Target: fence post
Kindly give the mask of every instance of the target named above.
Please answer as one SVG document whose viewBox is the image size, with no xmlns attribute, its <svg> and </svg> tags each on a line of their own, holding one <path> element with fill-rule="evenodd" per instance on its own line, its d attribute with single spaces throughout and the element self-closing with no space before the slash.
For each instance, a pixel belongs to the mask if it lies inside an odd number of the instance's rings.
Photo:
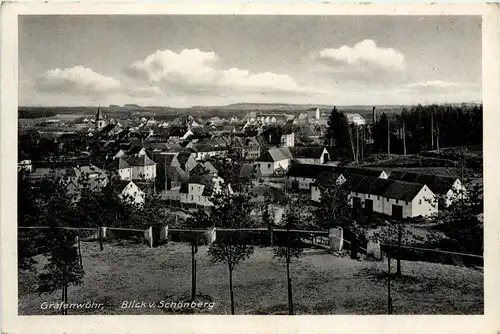
<svg viewBox="0 0 500 334">
<path fill-rule="evenodd" d="M 102 239 L 106 239 L 106 235 L 107 227 L 101 227 L 102 231 Z"/>
<path fill-rule="evenodd" d="M 210 229 L 208 229 L 205 233 L 205 234 L 207 238 L 207 244 L 209 245 L 215 242 L 216 238 L 216 228 L 214 227 Z"/>
<path fill-rule="evenodd" d="M 380 243 L 377 241 L 368 241 L 367 248 L 367 257 L 371 257 L 377 260 L 382 260 L 382 254 L 380 246 Z"/>
<path fill-rule="evenodd" d="M 149 247 L 152 248 L 153 246 L 153 239 L 152 230 L 152 226 L 151 226 L 146 230 L 144 232 L 144 236 L 146 240 L 149 244 Z"/>
<path fill-rule="evenodd" d="M 329 239 L 330 249 L 333 251 L 338 251 L 342 250 L 343 246 L 343 229 L 339 227 L 335 228 L 330 228 L 329 231 Z"/>
<path fill-rule="evenodd" d="M 164 225 L 161 227 L 160 236 L 160 242 L 167 242 L 168 240 L 168 231 L 169 227 L 168 225 Z"/>
</svg>

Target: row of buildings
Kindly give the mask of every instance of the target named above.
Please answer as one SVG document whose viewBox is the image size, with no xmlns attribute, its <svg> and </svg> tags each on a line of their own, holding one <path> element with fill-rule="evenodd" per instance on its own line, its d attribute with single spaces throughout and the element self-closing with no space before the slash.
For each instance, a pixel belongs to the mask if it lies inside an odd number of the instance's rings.
<svg viewBox="0 0 500 334">
<path fill-rule="evenodd" d="M 84 151 L 66 159 L 65 164 L 42 162 L 31 163 L 28 157 L 20 158 L 19 168 L 27 171 L 30 179 L 35 181 L 50 175 L 63 176 L 69 191 L 76 192 L 82 186 L 77 180 L 84 174 L 89 174 L 95 181 L 95 187 L 104 187 L 109 181 L 106 176 L 113 172 L 122 182 L 120 193 L 125 198 L 132 198 L 135 203 L 144 203 L 146 192 L 153 191 L 166 199 L 188 205 L 211 206 L 210 198 L 225 182 L 213 162 L 228 157 L 239 163 L 233 167 L 236 177 L 251 188 L 263 183 L 271 187 L 284 187 L 287 191 L 310 192 L 311 201 L 317 203 L 321 200 L 321 190 L 333 177 L 338 185 L 348 187 L 350 194 L 348 200 L 352 206 L 359 206 L 368 211 L 404 218 L 431 215 L 452 202 L 452 193 L 462 188 L 458 179 L 437 176 L 385 171 L 361 167 L 339 167 L 335 153 L 323 146 L 310 144 L 322 137 L 312 125 L 298 126 L 295 119 L 284 119 L 280 125 L 264 124 L 253 114 L 242 124 L 220 126 L 210 123 L 201 125 L 191 118 L 169 127 L 152 127 L 147 121 L 129 129 L 115 121 L 109 123 L 99 108 L 92 123 L 94 127 Z M 306 111 L 306 119 L 322 118 L 318 108 Z M 55 139 L 59 146 L 72 145 L 71 136 L 69 140 Z M 354 116 L 352 122 L 362 122 Z M 303 137 L 308 137 L 309 142 L 304 142 Z"/>
</svg>

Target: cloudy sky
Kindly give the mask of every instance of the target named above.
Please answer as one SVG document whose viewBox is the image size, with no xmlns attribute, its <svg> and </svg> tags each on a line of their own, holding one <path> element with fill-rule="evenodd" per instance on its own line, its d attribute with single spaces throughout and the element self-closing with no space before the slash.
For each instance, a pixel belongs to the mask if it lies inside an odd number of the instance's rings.
<svg viewBox="0 0 500 334">
<path fill-rule="evenodd" d="M 61 106 L 123 104 L 128 103 L 182 107 L 197 105 L 220 105 L 243 102 L 334 104 L 341 105 L 401 104 L 481 101 L 481 17 L 453 16 L 403 17 L 370 16 L 177 16 L 35 16 L 19 18 L 19 105 L 57 105 Z"/>
</svg>

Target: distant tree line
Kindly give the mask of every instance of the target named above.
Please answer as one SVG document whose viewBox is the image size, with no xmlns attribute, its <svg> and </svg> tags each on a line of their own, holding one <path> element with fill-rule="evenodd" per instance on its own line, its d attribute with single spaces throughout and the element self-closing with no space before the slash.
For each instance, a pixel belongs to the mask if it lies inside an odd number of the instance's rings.
<svg viewBox="0 0 500 334">
<path fill-rule="evenodd" d="M 400 114 L 382 114 L 373 126 L 372 136 L 374 141 L 374 152 L 383 153 L 410 154 L 428 150 L 439 150 L 446 147 L 477 145 L 482 143 L 482 115 L 483 109 L 482 105 L 474 106 L 431 105 L 427 106 L 417 105 L 408 109 L 404 108 Z"/>
<path fill-rule="evenodd" d="M 33 119 L 47 117 L 51 117 L 56 115 L 56 112 L 50 109 L 40 108 L 36 108 L 38 109 L 19 109 L 18 113 L 18 117 L 20 118 Z"/>
</svg>

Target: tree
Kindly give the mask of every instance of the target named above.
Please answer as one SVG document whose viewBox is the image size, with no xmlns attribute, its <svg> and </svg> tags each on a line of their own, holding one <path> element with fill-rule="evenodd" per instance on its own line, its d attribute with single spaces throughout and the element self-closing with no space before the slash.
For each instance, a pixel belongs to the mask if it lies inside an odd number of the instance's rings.
<svg viewBox="0 0 500 334">
<path fill-rule="evenodd" d="M 214 204 L 211 214 L 210 219 L 215 226 L 224 228 L 237 229 L 251 226 L 252 222 L 250 215 L 252 207 L 248 195 L 231 192 L 227 184 L 224 184 L 220 192 L 215 194 L 211 200 Z M 246 244 L 241 235 L 241 231 L 233 231 L 227 237 L 218 237 L 215 242 L 210 245 L 208 253 L 213 263 L 224 262 L 228 267 L 231 308 L 231 314 L 235 314 L 233 283 L 233 272 L 236 266 L 242 261 L 249 258 L 253 254 L 254 250 L 253 246 Z"/>
<path fill-rule="evenodd" d="M 31 184 L 20 174 L 19 190 L 20 200 L 18 209 L 26 212 L 19 212 L 19 226 L 28 226 L 50 227 L 47 229 L 37 230 L 36 233 L 30 233 L 20 238 L 19 249 L 19 267 L 25 269 L 33 269 L 34 262 L 32 256 L 44 253 L 48 258 L 48 262 L 38 276 L 39 281 L 37 289 L 39 293 L 47 293 L 62 289 L 62 301 L 67 304 L 68 296 L 67 286 L 74 285 L 79 285 L 83 282 L 84 272 L 79 261 L 79 253 L 75 243 L 78 232 L 71 230 L 66 230 L 61 228 L 71 227 L 74 223 L 73 211 L 75 200 L 74 195 L 68 193 L 66 188 L 59 178 L 50 175 L 37 184 Z M 67 314 L 67 309 L 62 307 L 62 314 Z"/>
<path fill-rule="evenodd" d="M 483 226 L 483 220 L 481 216 L 484 210 L 483 203 L 483 187 L 481 183 L 470 180 L 461 180 L 466 190 L 454 189 L 452 197 L 455 198 L 448 207 L 439 211 L 433 218 L 441 227 L 446 236 L 451 239 L 454 249 L 459 252 L 482 255 L 484 249 Z"/>
<path fill-rule="evenodd" d="M 53 228 L 44 233 L 47 243 L 51 245 L 48 255 L 48 262 L 44 267 L 45 272 L 39 273 L 39 280 L 38 293 L 49 293 L 61 289 L 62 291 L 62 300 L 65 304 L 68 303 L 68 286 L 73 285 L 79 285 L 83 283 L 84 271 L 80 265 L 78 251 L 74 244 L 78 234 L 74 231 Z M 67 308 L 62 307 L 62 314 L 67 314 Z"/>
<path fill-rule="evenodd" d="M 282 219 L 286 230 L 286 241 L 279 244 L 272 248 L 275 256 L 285 262 L 286 266 L 287 278 L 288 304 L 289 315 L 294 315 L 293 307 L 292 286 L 292 282 L 290 274 L 290 264 L 293 258 L 299 258 L 303 251 L 302 244 L 300 237 L 296 234 L 293 235 L 290 230 L 299 228 L 302 220 L 301 214 L 302 210 L 301 207 L 292 202 L 287 208 L 285 215 Z"/>
<path fill-rule="evenodd" d="M 363 214 L 362 209 L 349 206 L 350 194 L 349 189 L 347 184 L 340 184 L 337 179 L 339 175 L 332 175 L 319 184 L 320 193 L 320 203 L 318 208 L 314 214 L 318 227 L 327 229 L 335 227 L 339 227 L 343 229 L 345 239 L 350 241 L 351 247 L 351 258 L 357 258 L 357 254 L 358 246 L 365 237 L 369 221 L 367 216 Z M 350 176 L 346 175 L 347 179 Z"/>
<path fill-rule="evenodd" d="M 382 152 L 387 151 L 387 147 L 389 146 L 389 140 L 388 136 L 389 128 L 389 119 L 387 113 L 382 113 L 375 124 L 373 125 L 373 129 L 372 134 L 374 142 L 374 146 L 378 152 Z"/>
<path fill-rule="evenodd" d="M 191 249 L 191 276 L 192 280 L 191 289 L 191 301 L 195 301 L 196 297 L 197 268 L 197 262 L 194 255 L 198 252 L 198 238 L 196 233 L 192 233 L 190 237 Z M 198 208 L 194 216 L 190 217 L 186 220 L 186 223 L 191 229 L 208 227 L 211 225 L 210 221 L 209 216 L 204 208 Z"/>
<path fill-rule="evenodd" d="M 330 147 L 336 147 L 337 153 L 340 159 L 346 160 L 350 158 L 349 149 L 351 146 L 351 137 L 349 133 L 349 125 L 346 116 L 342 113 L 337 111 L 335 106 L 328 119 L 327 128 L 325 136 L 325 144 Z"/>
<path fill-rule="evenodd" d="M 396 276 L 402 276 L 401 261 L 401 247 L 404 245 L 409 245 L 411 240 L 416 236 L 400 221 L 385 221 L 386 226 L 383 226 L 377 231 L 372 235 L 373 239 L 387 244 L 397 246 L 396 259 L 397 261 Z M 388 252 L 393 252 L 390 248 Z"/>
</svg>

